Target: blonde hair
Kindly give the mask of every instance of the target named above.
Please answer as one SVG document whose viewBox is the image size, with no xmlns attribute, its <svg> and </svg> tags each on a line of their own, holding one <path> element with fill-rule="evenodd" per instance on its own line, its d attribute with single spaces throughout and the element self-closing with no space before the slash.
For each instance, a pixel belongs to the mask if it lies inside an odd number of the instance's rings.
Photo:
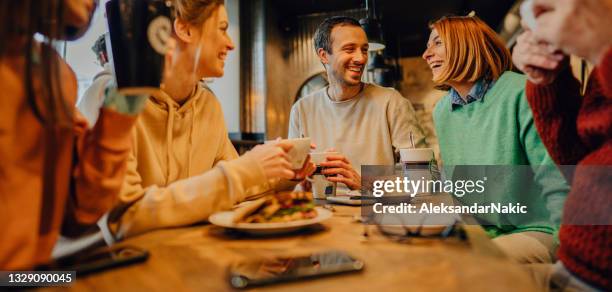
<svg viewBox="0 0 612 292">
<path fill-rule="evenodd" d="M 220 6 L 224 4 L 224 0 L 174 0 L 172 1 L 174 8 L 174 17 L 180 19 L 189 23 L 195 26 L 202 25 L 211 15 L 214 10 Z"/>
<path fill-rule="evenodd" d="M 449 81 L 466 82 L 475 82 L 481 78 L 488 80 L 497 80 L 504 72 L 512 69 L 511 55 L 509 50 L 495 32 L 485 23 L 476 16 L 471 15 L 469 16 L 459 16 L 443 17 L 429 25 L 431 29 L 436 29 L 445 46 L 447 60 L 442 72 L 434 81 L 439 84 L 444 84 Z"/>
</svg>

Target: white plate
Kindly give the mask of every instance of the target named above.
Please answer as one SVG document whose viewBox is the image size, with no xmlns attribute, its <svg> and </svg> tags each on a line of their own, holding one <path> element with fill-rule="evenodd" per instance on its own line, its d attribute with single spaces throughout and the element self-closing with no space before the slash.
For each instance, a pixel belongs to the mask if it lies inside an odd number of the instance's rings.
<svg viewBox="0 0 612 292">
<path fill-rule="evenodd" d="M 455 224 L 460 217 L 456 214 L 405 214 L 401 215 L 393 214 L 381 214 L 374 219 L 377 224 L 384 225 L 384 228 L 389 231 L 400 234 L 404 232 L 406 228 L 415 233 L 421 227 L 420 233 L 424 236 L 440 235 L 448 226 Z"/>
<path fill-rule="evenodd" d="M 361 194 L 360 190 L 350 190 L 349 188 L 345 187 L 337 187 L 336 196 L 356 196 L 361 195 Z"/>
<path fill-rule="evenodd" d="M 315 207 L 317 214 L 316 218 L 286 222 L 262 223 L 233 223 L 234 211 L 227 211 L 215 213 L 209 217 L 209 222 L 217 226 L 231 229 L 240 230 L 240 231 L 256 235 L 265 235 L 292 232 L 324 221 L 332 217 L 332 212 L 326 209 L 319 207 Z"/>
<path fill-rule="evenodd" d="M 371 200 L 365 199 L 366 200 L 357 199 L 353 199 L 352 200 L 350 196 L 329 196 L 325 199 L 329 202 L 339 204 L 354 206 L 369 205 L 375 204 L 375 200 Z"/>
<path fill-rule="evenodd" d="M 446 225 L 422 225 L 419 236 L 432 236 L 439 235 L 449 227 Z M 416 232 L 419 230 L 419 226 L 413 225 L 408 225 L 404 226 L 398 225 L 386 225 L 384 228 L 389 231 L 396 234 L 400 234 L 404 233 L 406 229 L 410 230 L 412 232 Z"/>
</svg>

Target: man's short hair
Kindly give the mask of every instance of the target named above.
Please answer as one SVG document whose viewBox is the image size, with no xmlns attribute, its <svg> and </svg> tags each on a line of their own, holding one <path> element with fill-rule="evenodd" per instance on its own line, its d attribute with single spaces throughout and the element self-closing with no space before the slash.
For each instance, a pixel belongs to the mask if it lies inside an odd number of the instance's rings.
<svg viewBox="0 0 612 292">
<path fill-rule="evenodd" d="M 361 27 L 359 23 L 356 19 L 350 17 L 342 16 L 334 16 L 324 20 L 318 27 L 314 35 L 314 46 L 316 51 L 321 48 L 327 52 L 331 54 L 332 52 L 332 44 L 331 33 L 334 27 L 339 26 L 354 26 Z"/>
</svg>

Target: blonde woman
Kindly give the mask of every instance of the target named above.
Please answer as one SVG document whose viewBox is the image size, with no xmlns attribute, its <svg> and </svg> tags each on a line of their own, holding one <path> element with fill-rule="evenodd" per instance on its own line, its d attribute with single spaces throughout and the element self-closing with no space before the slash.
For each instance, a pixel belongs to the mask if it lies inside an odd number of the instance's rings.
<svg viewBox="0 0 612 292">
<path fill-rule="evenodd" d="M 520 263 L 549 263 L 554 259 L 555 234 L 559 224 L 562 207 L 568 188 L 560 173 L 555 168 L 535 128 L 531 111 L 524 95 L 525 77 L 511 71 L 511 54 L 493 30 L 475 16 L 461 17 L 444 17 L 430 24 L 431 32 L 423 57 L 432 69 L 434 82 L 449 92 L 440 100 L 434 111 L 434 121 L 439 140 L 442 159 L 447 166 L 468 165 L 497 165 L 496 172 L 490 175 L 492 180 L 486 183 L 492 192 L 498 191 L 489 203 L 500 203 L 517 202 L 528 206 L 528 214 L 524 216 L 514 216 L 502 214 L 477 214 L 478 218 L 497 244 L 511 257 Z M 479 195 L 466 195 L 459 199 L 466 204 L 485 203 Z M 527 173 L 525 169 L 533 169 L 533 173 Z"/>
<path fill-rule="evenodd" d="M 248 194 L 257 194 L 274 187 L 279 189 L 290 188 L 296 185 L 288 179 L 298 180 L 315 169 L 310 163 L 301 171 L 296 172 L 290 168 L 287 152 L 292 145 L 283 143 L 261 145 L 239 157 L 228 136 L 221 107 L 215 96 L 200 82 L 203 78 L 220 77 L 224 74 L 224 64 L 227 56 L 235 47 L 228 33 L 229 21 L 223 0 L 173 0 L 175 46 L 168 55 L 161 93 L 152 95 L 145 104 L 142 115 L 137 122 L 132 137 L 134 147 L 128 161 L 127 175 L 119 197 L 119 202 L 101 225 L 105 238 L 108 243 L 155 229 L 188 225 L 207 220 L 208 216 L 214 212 L 231 208 L 236 203 L 245 200 Z"/>
</svg>

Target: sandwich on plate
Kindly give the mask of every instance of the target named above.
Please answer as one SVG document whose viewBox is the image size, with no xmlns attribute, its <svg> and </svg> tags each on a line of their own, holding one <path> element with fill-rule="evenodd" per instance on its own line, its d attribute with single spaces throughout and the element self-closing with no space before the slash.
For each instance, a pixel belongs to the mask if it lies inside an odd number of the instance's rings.
<svg viewBox="0 0 612 292">
<path fill-rule="evenodd" d="M 233 221 L 236 223 L 262 223 L 285 222 L 315 218 L 317 214 L 313 200 L 312 193 L 299 191 L 288 191 L 281 192 L 258 199 L 235 210 Z"/>
</svg>

